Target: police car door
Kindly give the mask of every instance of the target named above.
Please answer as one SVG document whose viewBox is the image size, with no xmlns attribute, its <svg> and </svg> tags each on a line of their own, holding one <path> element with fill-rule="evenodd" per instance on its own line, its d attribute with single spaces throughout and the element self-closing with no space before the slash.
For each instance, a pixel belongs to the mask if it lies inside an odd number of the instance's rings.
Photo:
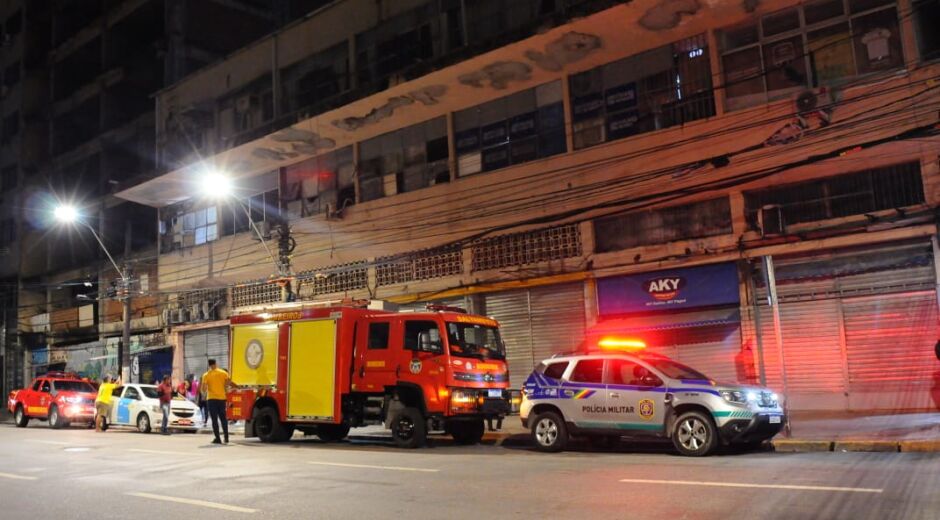
<svg viewBox="0 0 940 520">
<path fill-rule="evenodd" d="M 566 419 L 574 423 L 581 428 L 602 429 L 611 428 L 611 416 L 606 412 L 607 404 L 606 386 L 603 382 L 604 366 L 604 359 L 581 359 L 577 361 L 561 391 L 560 402 L 564 407 L 562 411 Z"/>
<path fill-rule="evenodd" d="M 644 366 L 629 359 L 613 358 L 608 360 L 605 381 L 607 385 L 607 414 L 616 429 L 640 433 L 645 432 L 657 433 L 662 431 L 664 426 L 665 387 L 661 379 Z"/>
</svg>

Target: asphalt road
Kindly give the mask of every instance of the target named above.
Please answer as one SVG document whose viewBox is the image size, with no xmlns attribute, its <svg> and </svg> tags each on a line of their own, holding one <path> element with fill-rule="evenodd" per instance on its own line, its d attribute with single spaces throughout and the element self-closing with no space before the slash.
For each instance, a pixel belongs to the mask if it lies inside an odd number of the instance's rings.
<svg viewBox="0 0 940 520">
<path fill-rule="evenodd" d="M 283 445 L 263 445 L 254 440 L 234 439 L 229 446 L 210 446 L 211 436 L 196 434 L 159 435 L 113 430 L 103 433 L 74 428 L 55 432 L 40 422 L 22 430 L 0 423 L 0 516 L 3 520 L 73 518 L 325 519 L 422 518 L 446 519 L 543 518 L 712 519 L 742 518 L 779 519 L 940 519 L 940 454 L 912 453 L 729 454 L 701 459 L 685 458 L 657 449 L 598 452 L 585 449 L 558 454 L 541 454 L 526 448 L 487 446 L 439 446 L 413 451 L 399 450 L 380 441 L 326 444 L 299 436 Z"/>
</svg>

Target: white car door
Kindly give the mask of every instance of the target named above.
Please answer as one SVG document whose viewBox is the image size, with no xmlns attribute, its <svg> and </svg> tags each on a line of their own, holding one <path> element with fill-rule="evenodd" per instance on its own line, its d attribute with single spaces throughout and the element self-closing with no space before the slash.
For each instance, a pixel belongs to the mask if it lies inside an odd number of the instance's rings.
<svg viewBox="0 0 940 520">
<path fill-rule="evenodd" d="M 111 406 L 108 422 L 111 424 L 127 424 L 122 421 L 121 407 L 122 403 L 122 395 L 126 387 L 117 387 L 112 391 Z"/>
</svg>

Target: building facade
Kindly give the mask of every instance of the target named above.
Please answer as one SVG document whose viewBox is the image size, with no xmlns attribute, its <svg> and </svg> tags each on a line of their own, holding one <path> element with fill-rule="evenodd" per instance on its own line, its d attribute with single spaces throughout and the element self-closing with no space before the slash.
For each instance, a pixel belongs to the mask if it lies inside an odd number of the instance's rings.
<svg viewBox="0 0 940 520">
<path fill-rule="evenodd" d="M 937 208 L 940 176 L 940 45 L 935 32 L 940 16 L 936 2 L 849 0 L 736 2 L 584 1 L 375 1 L 339 0 L 163 90 L 156 97 L 157 177 L 117 193 L 120 198 L 159 209 L 158 288 L 168 295 L 176 375 L 201 370 L 198 358 L 224 354 L 226 315 L 291 298 L 314 301 L 377 297 L 413 307 L 429 301 L 460 304 L 501 321 L 515 388 L 540 359 L 603 335 L 631 335 L 717 379 L 764 383 L 788 395 L 791 409 L 890 410 L 935 409 L 940 405 L 940 366 L 932 351 L 937 338 Z M 225 201 L 200 195 L 198 189 L 211 170 L 231 175 L 238 193 Z"/>
</svg>

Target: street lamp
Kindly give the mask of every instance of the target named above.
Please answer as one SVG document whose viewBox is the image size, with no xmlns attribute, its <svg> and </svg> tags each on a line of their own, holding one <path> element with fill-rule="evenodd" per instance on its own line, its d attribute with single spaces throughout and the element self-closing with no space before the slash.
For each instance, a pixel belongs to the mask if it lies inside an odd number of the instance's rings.
<svg viewBox="0 0 940 520">
<path fill-rule="evenodd" d="M 123 333 L 118 355 L 118 368 L 123 379 L 129 379 L 124 377 L 123 370 L 129 366 L 130 319 L 131 313 L 131 294 L 129 290 L 130 284 L 129 274 L 126 267 L 122 269 L 115 261 L 113 257 L 94 228 L 83 219 L 81 213 L 75 206 L 68 204 L 61 204 L 55 208 L 53 213 L 56 220 L 63 224 L 80 224 L 90 231 L 120 277 L 124 294 L 122 298 L 123 308 Z"/>
</svg>

